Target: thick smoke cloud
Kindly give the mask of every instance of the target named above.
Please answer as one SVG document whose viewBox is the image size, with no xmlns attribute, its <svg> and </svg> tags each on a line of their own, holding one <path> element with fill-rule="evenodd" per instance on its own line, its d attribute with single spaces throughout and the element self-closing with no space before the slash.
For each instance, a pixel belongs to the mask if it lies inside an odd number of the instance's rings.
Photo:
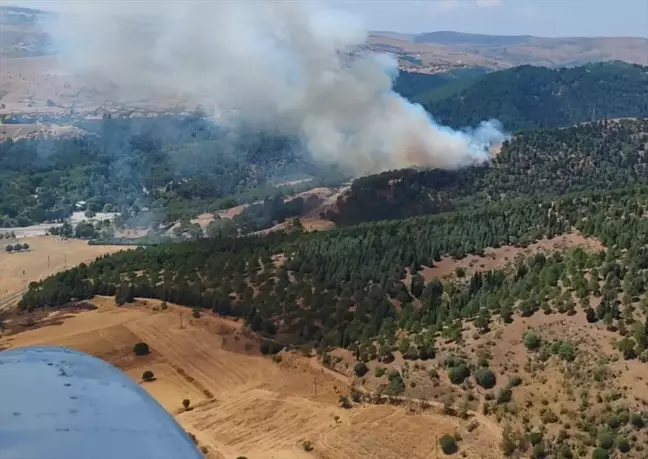
<svg viewBox="0 0 648 459">
<path fill-rule="evenodd" d="M 104 80 L 115 87 L 122 100 L 156 98 L 181 99 L 201 106 L 228 121 L 238 120 L 300 136 L 313 156 L 321 160 L 338 163 L 360 173 L 412 166 L 454 168 L 482 162 L 488 159 L 488 145 L 504 139 L 497 122 L 486 122 L 469 132 L 459 132 L 435 124 L 422 107 L 410 103 L 392 91 L 393 78 L 397 75 L 397 63 L 388 56 L 359 52 L 367 34 L 355 18 L 308 1 L 242 0 L 225 1 L 175 0 L 118 2 L 97 0 L 93 2 L 78 2 L 83 6 L 76 15 L 63 15 L 49 28 L 62 54 L 62 61 L 67 71 L 91 74 L 96 81 Z"/>
</svg>

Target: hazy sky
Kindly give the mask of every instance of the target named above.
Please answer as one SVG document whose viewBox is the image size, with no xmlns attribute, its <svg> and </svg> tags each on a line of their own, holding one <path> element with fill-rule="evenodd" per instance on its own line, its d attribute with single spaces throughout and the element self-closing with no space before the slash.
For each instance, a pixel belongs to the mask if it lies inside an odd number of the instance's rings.
<svg viewBox="0 0 648 459">
<path fill-rule="evenodd" d="M 475 33 L 500 34 L 526 34 L 546 36 L 639 36 L 648 37 L 648 0 L 397 0 L 322 0 L 321 3 L 327 3 L 354 13 L 361 17 L 370 30 L 389 30 L 401 32 L 419 32 L 441 30 L 450 30 Z M 39 7 L 45 9 L 54 5 L 67 10 L 80 8 L 93 0 L 0 0 L 0 3 Z M 147 0 L 151 5 L 161 0 Z M 121 0 L 113 0 L 117 7 Z M 236 0 L 253 2 L 258 0 Z M 289 1 L 309 1 L 305 0 L 284 0 Z"/>
</svg>

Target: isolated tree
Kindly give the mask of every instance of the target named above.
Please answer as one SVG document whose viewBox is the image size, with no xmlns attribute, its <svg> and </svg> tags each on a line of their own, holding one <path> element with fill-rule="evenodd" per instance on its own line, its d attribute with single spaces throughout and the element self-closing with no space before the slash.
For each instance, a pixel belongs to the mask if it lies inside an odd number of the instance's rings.
<svg viewBox="0 0 648 459">
<path fill-rule="evenodd" d="M 533 351 L 539 349 L 542 343 L 542 338 L 537 334 L 530 330 L 525 332 L 523 338 L 524 344 L 526 348 Z"/>
<path fill-rule="evenodd" d="M 147 344 L 143 342 L 139 342 L 134 345 L 133 352 L 138 356 L 144 356 L 149 354 L 150 350 L 148 344 Z"/>
<path fill-rule="evenodd" d="M 143 373 L 142 378 L 143 381 L 149 382 L 155 379 L 154 373 L 152 371 L 148 370 Z"/>
<path fill-rule="evenodd" d="M 354 371 L 355 373 L 358 377 L 362 377 L 367 373 L 368 369 L 367 366 L 362 362 L 358 362 L 354 367 Z"/>
<path fill-rule="evenodd" d="M 188 410 L 190 406 L 190 400 L 188 399 L 183 399 L 182 402 L 182 404 L 185 410 Z"/>
<path fill-rule="evenodd" d="M 456 440 L 453 436 L 446 434 L 440 438 L 439 443 L 444 454 L 448 455 L 456 453 L 458 451 L 458 447 L 456 441 Z"/>
<path fill-rule="evenodd" d="M 492 370 L 489 368 L 482 367 L 475 371 L 475 379 L 480 386 L 486 389 L 490 389 L 495 386 L 496 382 L 496 377 Z"/>
</svg>

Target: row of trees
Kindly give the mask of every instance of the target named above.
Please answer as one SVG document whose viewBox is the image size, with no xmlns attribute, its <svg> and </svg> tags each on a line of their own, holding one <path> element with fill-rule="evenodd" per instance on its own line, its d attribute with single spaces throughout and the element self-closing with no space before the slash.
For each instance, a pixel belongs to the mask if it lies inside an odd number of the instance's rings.
<svg viewBox="0 0 648 459">
<path fill-rule="evenodd" d="M 29 250 L 30 246 L 26 243 L 22 244 L 18 243 L 14 245 L 9 245 L 5 246 L 5 251 L 8 253 L 24 251 Z"/>
</svg>

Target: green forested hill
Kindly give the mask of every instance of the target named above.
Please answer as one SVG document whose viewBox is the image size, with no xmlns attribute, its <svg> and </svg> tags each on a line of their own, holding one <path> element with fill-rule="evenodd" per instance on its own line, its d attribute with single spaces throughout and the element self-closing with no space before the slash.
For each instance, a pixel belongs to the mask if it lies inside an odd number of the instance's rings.
<svg viewBox="0 0 648 459">
<path fill-rule="evenodd" d="M 436 74 L 428 74 L 413 72 L 401 71 L 394 83 L 394 90 L 404 97 L 416 101 L 418 97 L 421 97 L 435 90 L 446 87 L 450 87 L 463 82 L 468 82 L 472 83 L 477 78 L 487 73 L 488 69 L 480 67 L 467 67 Z"/>
<path fill-rule="evenodd" d="M 519 197 L 548 197 L 589 190 L 611 190 L 632 184 L 648 183 L 648 159 L 646 155 L 648 139 L 648 120 L 622 120 L 618 122 L 598 122 L 569 127 L 528 131 L 504 143 L 500 152 L 490 165 L 453 171 L 433 170 L 412 170 L 392 171 L 355 180 L 349 194 L 338 199 L 336 210 L 326 216 L 341 224 L 353 224 L 365 221 L 405 218 L 426 213 L 439 213 Z"/>
<path fill-rule="evenodd" d="M 410 96 L 413 100 L 421 103 L 439 122 L 456 127 L 473 126 L 486 119 L 496 118 L 510 131 L 543 127 L 564 126 L 603 118 L 636 117 L 648 116 L 648 68 L 620 62 L 608 62 L 572 68 L 551 69 L 543 67 L 523 66 L 487 74 L 470 80 L 442 86 Z"/>
</svg>

